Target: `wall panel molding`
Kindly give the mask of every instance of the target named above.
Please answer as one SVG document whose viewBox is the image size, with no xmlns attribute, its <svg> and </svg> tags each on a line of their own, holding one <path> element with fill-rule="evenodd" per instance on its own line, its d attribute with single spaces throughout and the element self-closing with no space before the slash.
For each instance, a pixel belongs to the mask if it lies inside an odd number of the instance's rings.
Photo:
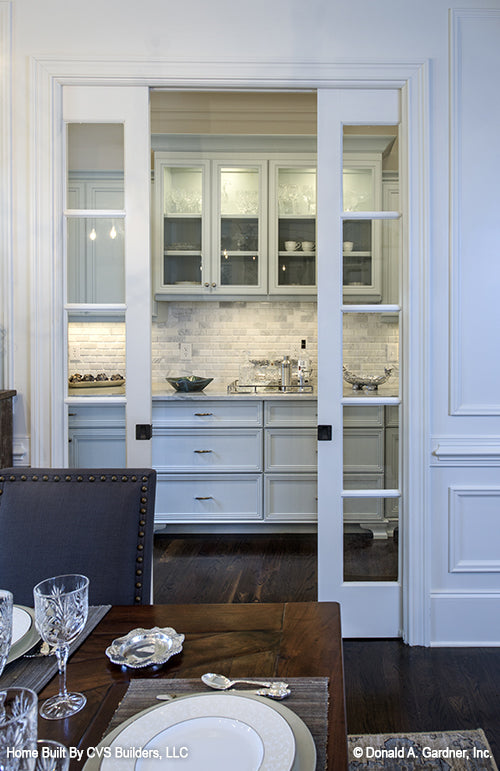
<svg viewBox="0 0 500 771">
<path fill-rule="evenodd" d="M 431 466 L 448 466 L 491 467 L 500 466 L 500 436 L 493 435 L 489 436 L 434 436 L 431 440 Z"/>
<path fill-rule="evenodd" d="M 500 325 L 500 311 L 497 276 L 492 280 L 492 251 L 495 247 L 493 235 L 498 221 L 497 196 L 500 162 L 497 150 L 500 103 L 491 96 L 491 84 L 497 82 L 500 76 L 500 9 L 454 9 L 450 13 L 450 307 L 449 412 L 453 415 L 500 415 L 499 392 L 484 385 L 498 382 L 500 378 L 500 359 L 492 355 L 496 345 L 497 330 Z"/>
<path fill-rule="evenodd" d="M 463 486 L 450 486 L 448 491 L 449 551 L 449 573 L 500 573 L 500 486 Z"/>
</svg>

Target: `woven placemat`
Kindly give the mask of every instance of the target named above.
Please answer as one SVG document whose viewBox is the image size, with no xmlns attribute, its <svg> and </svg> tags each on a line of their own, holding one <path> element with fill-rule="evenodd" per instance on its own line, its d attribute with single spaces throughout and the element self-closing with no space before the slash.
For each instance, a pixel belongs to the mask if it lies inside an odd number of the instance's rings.
<svg viewBox="0 0 500 771">
<path fill-rule="evenodd" d="M 7 688 L 12 686 L 30 688 L 39 693 L 58 671 L 57 661 L 54 655 L 31 657 L 23 656 L 7 665 L 0 679 L 1 688 Z M 90 606 L 86 625 L 83 631 L 79 636 L 70 646 L 70 656 L 75 652 L 111 608 L 111 605 L 101 605 L 97 606 Z"/>
<path fill-rule="evenodd" d="M 328 727 L 328 678 L 286 678 L 292 692 L 282 703 L 298 715 L 308 727 L 315 742 L 317 754 L 317 771 L 323 771 L 326 766 L 326 751 Z M 199 679 L 164 679 L 160 680 L 142 679 L 135 679 L 130 684 L 106 731 L 105 735 L 133 715 L 147 708 L 160 703 L 156 698 L 156 694 L 183 694 L 207 692 Z M 278 678 L 264 678 L 270 682 Z"/>
</svg>

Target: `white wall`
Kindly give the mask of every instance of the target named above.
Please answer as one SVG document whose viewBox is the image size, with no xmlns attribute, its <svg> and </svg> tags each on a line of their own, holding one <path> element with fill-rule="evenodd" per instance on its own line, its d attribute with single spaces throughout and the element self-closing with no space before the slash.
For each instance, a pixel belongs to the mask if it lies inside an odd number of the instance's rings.
<svg viewBox="0 0 500 771">
<path fill-rule="evenodd" d="M 0 0 L 2 39 L 8 39 L 8 10 L 12 10 L 12 73 L 13 95 L 12 152 L 13 330 L 8 330 L 13 360 L 3 385 L 19 390 L 15 421 L 18 461 L 29 461 L 31 359 L 30 355 L 31 261 L 34 168 L 29 164 L 33 126 L 30 121 L 32 58 L 127 60 L 172 60 L 189 69 L 189 62 L 248 62 L 248 74 L 256 77 L 265 61 L 287 62 L 287 72 L 305 74 L 309 63 L 429 62 L 430 90 L 429 134 L 430 138 L 430 298 L 429 341 L 431 357 L 432 399 L 427 462 L 432 468 L 428 542 L 432 547 L 431 606 L 431 643 L 500 642 L 499 486 L 500 444 L 500 359 L 498 352 L 500 261 L 497 254 L 500 231 L 497 207 L 500 161 L 496 146 L 500 112 L 497 88 L 500 75 L 500 0 L 487 0 L 491 13 L 480 11 L 485 0 L 469 0 L 467 6 L 478 14 L 456 13 L 452 18 L 452 68 L 450 81 L 449 0 L 379 0 L 352 0 L 348 3 L 337 0 L 253 0 L 186 0 L 182 3 L 163 0 L 88 0 L 84 4 L 75 0 Z M 9 175 L 4 170 L 1 182 L 8 185 Z M 2 90 L 8 97 L 8 84 L 3 80 Z M 450 104 L 452 162 L 450 167 Z M 4 131 L 3 150 L 10 139 Z"/>
</svg>

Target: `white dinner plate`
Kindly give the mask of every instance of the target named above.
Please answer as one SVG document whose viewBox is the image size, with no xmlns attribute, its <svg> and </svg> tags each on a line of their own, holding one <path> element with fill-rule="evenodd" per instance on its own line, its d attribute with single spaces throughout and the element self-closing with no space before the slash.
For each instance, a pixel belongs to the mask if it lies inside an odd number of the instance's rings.
<svg viewBox="0 0 500 771">
<path fill-rule="evenodd" d="M 316 748 L 311 734 L 308 728 L 298 715 L 280 702 L 274 702 L 271 707 L 284 717 L 292 729 L 295 738 L 296 748 L 294 761 L 291 771 L 316 771 Z M 129 718 L 112 730 L 88 756 L 83 771 L 101 771 L 102 758 L 105 752 L 112 753 L 111 745 L 127 726 L 136 720 L 139 716 L 148 714 L 159 709 L 161 705 L 155 705 Z M 250 699 L 263 702 L 263 698 L 248 694 L 236 696 L 236 698 Z M 177 697 L 178 701 L 193 697 L 187 695 Z M 214 695 L 203 693 L 204 698 Z"/>
<path fill-rule="evenodd" d="M 19 658 L 36 644 L 40 638 L 35 626 L 33 609 L 24 606 L 14 605 L 13 610 L 13 626 L 12 641 L 7 663 L 9 663 Z"/>
<path fill-rule="evenodd" d="M 266 702 L 220 693 L 188 696 L 162 705 L 158 708 L 140 713 L 120 731 L 110 744 L 110 754 L 102 760 L 101 771 L 157 771 L 160 762 L 181 761 L 183 771 L 255 771 L 292 771 L 295 754 L 295 740 L 293 732 L 287 721 Z"/>
</svg>

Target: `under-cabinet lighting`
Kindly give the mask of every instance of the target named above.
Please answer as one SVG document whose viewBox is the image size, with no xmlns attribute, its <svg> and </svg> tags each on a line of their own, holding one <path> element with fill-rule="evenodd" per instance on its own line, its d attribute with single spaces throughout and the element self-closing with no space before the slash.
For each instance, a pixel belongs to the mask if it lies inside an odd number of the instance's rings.
<svg viewBox="0 0 500 771">
<path fill-rule="evenodd" d="M 111 239 L 115 239 L 117 236 L 117 232 L 115 226 L 113 225 L 110 231 L 109 235 Z"/>
<path fill-rule="evenodd" d="M 95 240 L 97 236 L 95 228 L 92 228 L 92 229 L 89 235 L 89 239 L 93 241 Z"/>
</svg>

